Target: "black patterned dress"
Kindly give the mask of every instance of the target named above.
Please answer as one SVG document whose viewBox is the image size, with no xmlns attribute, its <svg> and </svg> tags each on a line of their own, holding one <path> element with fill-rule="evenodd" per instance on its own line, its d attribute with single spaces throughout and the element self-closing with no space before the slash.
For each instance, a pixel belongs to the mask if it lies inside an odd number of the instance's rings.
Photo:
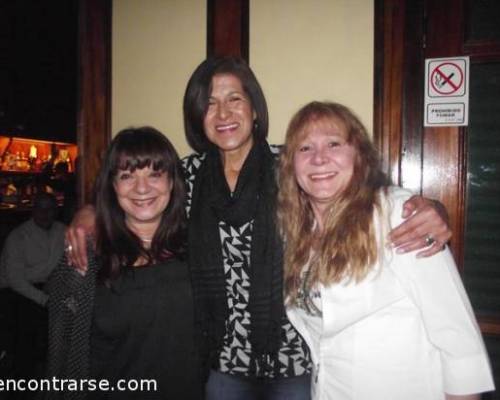
<svg viewBox="0 0 500 400">
<path fill-rule="evenodd" d="M 223 341 L 223 347 L 219 357 L 219 371 L 225 373 L 241 376 L 249 376 L 252 349 L 249 339 L 250 320 L 251 316 L 248 310 L 250 287 L 250 260 L 253 226 L 253 221 L 249 221 L 238 228 L 229 225 L 225 222 L 219 220 L 219 231 L 221 243 L 227 301 L 230 314 L 226 325 L 227 329 Z M 300 376 L 311 373 L 311 366 L 308 348 L 304 341 L 285 316 L 282 322 L 282 337 L 286 339 L 281 343 L 278 359 L 280 364 L 278 368 L 273 365 L 257 366 L 256 374 L 268 378 L 282 378 Z M 193 154 L 183 159 L 182 163 L 186 179 L 187 195 L 186 209 L 189 216 L 193 186 L 197 173 L 202 165 L 205 155 Z M 272 152 L 277 156 L 279 152 L 278 146 L 270 146 Z"/>
</svg>

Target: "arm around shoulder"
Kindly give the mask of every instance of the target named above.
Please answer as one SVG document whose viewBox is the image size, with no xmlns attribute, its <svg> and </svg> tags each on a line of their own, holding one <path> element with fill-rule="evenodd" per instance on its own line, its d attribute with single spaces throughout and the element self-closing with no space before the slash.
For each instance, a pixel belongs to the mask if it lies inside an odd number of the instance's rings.
<svg viewBox="0 0 500 400">
<path fill-rule="evenodd" d="M 66 251 L 67 251 L 68 264 L 74 266 L 82 275 L 86 273 L 88 263 L 87 254 L 87 240 L 93 240 L 95 229 L 95 209 L 93 205 L 87 204 L 80 209 L 75 215 L 70 225 L 67 229 L 65 234 L 67 245 Z"/>
<path fill-rule="evenodd" d="M 403 219 L 390 233 L 389 238 L 393 246 L 401 252 L 407 252 L 420 250 L 417 254 L 418 257 L 428 257 L 442 250 L 443 246 L 448 242 L 452 234 L 449 224 L 447 211 L 443 205 L 437 201 L 414 195 L 410 197 L 404 202 L 401 216 Z"/>
</svg>

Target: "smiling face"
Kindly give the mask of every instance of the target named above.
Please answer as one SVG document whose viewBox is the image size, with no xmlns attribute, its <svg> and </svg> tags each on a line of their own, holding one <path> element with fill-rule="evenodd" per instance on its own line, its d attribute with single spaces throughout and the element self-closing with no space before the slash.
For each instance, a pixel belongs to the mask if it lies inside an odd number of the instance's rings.
<svg viewBox="0 0 500 400">
<path fill-rule="evenodd" d="M 347 142 L 348 135 L 345 125 L 340 119 L 333 117 L 310 121 L 306 126 L 299 141 L 293 157 L 294 171 L 298 185 L 307 196 L 313 209 L 317 220 L 321 218 L 328 205 L 347 188 L 353 175 L 357 151 L 353 146 Z"/>
<path fill-rule="evenodd" d="M 220 151 L 230 153 L 241 153 L 242 156 L 246 156 L 252 147 L 253 141 L 252 129 L 255 116 L 250 99 L 243 89 L 240 79 L 232 74 L 219 74 L 212 77 L 212 89 L 208 103 L 208 109 L 204 118 L 204 128 L 205 134 L 208 140 L 219 148 Z"/>
<path fill-rule="evenodd" d="M 125 221 L 127 225 L 132 231 L 137 232 L 144 231 L 145 227 L 156 229 L 161 221 L 162 214 L 169 204 L 172 187 L 172 183 L 168 176 L 167 172 L 161 171 L 156 171 L 149 167 L 146 167 L 141 169 L 137 168 L 132 172 L 128 170 L 118 170 L 113 184 L 118 202 L 125 214 Z"/>
</svg>

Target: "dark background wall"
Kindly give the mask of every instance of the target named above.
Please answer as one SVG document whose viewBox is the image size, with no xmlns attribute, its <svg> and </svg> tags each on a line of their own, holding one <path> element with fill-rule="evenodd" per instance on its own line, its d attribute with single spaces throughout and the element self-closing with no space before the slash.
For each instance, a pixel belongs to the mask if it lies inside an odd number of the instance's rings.
<svg viewBox="0 0 500 400">
<path fill-rule="evenodd" d="M 0 0 L 0 135 L 10 135 L 69 142 L 76 142 L 77 68 L 77 0 Z"/>
</svg>

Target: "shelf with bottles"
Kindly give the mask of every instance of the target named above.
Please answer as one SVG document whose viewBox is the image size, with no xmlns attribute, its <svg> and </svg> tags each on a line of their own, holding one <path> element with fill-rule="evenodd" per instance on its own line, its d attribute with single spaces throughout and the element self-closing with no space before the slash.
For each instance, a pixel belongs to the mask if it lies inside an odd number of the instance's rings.
<svg viewBox="0 0 500 400">
<path fill-rule="evenodd" d="M 0 136 L 0 210 L 10 210 L 30 208 L 33 197 L 37 192 L 44 191 L 53 192 L 60 203 L 64 202 L 64 193 L 59 188 L 62 181 L 74 181 L 74 163 L 78 155 L 76 144 L 4 136 Z M 61 176 L 66 174 L 66 178 Z"/>
<path fill-rule="evenodd" d="M 73 172 L 75 167 L 74 163 L 78 155 L 78 149 L 76 144 L 46 141 L 41 140 L 0 135 L 0 172 L 17 172 L 22 173 L 31 172 L 40 173 L 53 171 L 57 164 L 62 162 L 67 163 L 68 172 Z"/>
</svg>

